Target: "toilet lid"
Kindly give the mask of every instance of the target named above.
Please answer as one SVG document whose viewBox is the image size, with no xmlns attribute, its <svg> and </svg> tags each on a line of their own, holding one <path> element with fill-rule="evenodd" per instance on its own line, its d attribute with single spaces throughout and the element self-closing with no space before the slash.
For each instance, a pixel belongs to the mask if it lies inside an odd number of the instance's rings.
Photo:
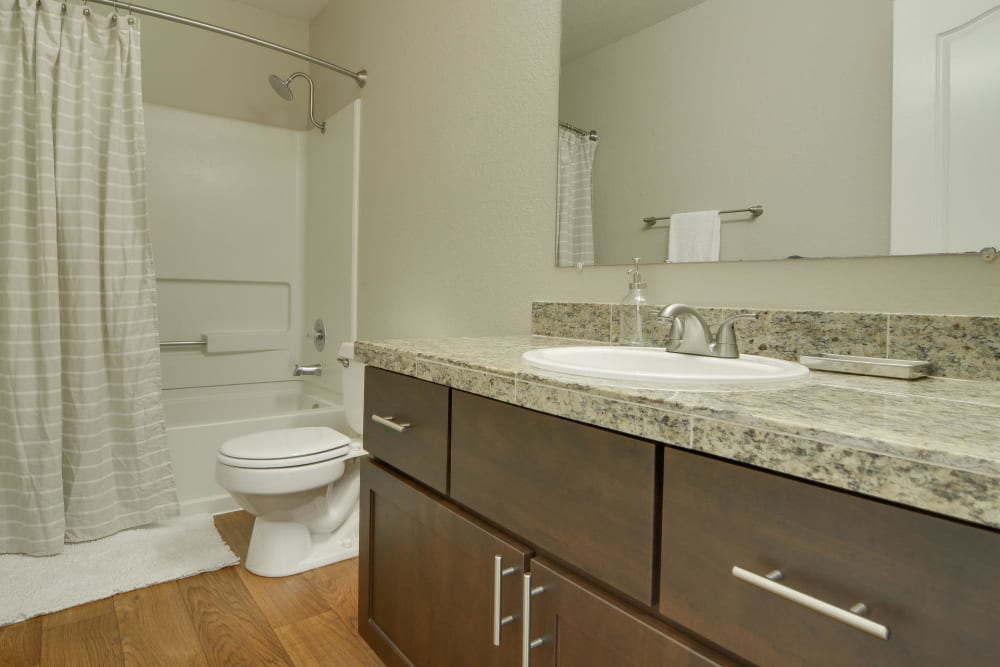
<svg viewBox="0 0 1000 667">
<path fill-rule="evenodd" d="M 347 454 L 350 448 L 350 437 L 328 427 L 301 427 L 258 432 L 242 436 L 225 441 L 220 448 L 218 458 L 220 462 L 238 467 L 255 468 L 270 468 L 299 466 L 339 458 Z"/>
</svg>

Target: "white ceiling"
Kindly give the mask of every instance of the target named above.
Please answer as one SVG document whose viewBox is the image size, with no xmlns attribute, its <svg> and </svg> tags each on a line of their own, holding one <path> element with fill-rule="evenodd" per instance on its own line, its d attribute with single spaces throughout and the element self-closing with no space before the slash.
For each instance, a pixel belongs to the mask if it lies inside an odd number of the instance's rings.
<svg viewBox="0 0 1000 667">
<path fill-rule="evenodd" d="M 563 0 L 562 11 L 562 23 L 563 29 L 561 58 L 563 62 L 576 58 L 668 18 L 705 0 L 619 0 L 613 3 L 606 0 Z"/>
<path fill-rule="evenodd" d="M 300 20 L 309 21 L 322 11 L 328 5 L 328 0 L 238 0 L 239 2 L 283 16 Z"/>
</svg>

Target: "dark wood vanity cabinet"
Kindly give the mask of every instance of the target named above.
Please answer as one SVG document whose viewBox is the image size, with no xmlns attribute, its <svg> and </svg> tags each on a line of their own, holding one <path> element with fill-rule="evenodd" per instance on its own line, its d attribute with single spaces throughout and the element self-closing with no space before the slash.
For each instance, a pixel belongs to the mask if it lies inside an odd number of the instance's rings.
<svg viewBox="0 0 1000 667">
<path fill-rule="evenodd" d="M 363 534 L 360 557 L 359 632 L 388 666 L 469 667 L 644 667 L 652 665 L 703 667 L 738 664 L 650 615 L 630 607 L 580 577 L 541 558 L 529 558 L 531 550 L 469 516 L 466 512 L 380 463 L 367 460 L 362 463 L 361 525 L 368 527 Z M 534 591 L 528 612 L 531 631 L 525 664 L 523 629 L 525 574 L 528 568 L 527 590 Z M 501 620 L 499 645 L 494 644 L 494 625 Z M 500 573 L 499 597 L 493 586 Z"/>
<path fill-rule="evenodd" d="M 663 464 L 662 569 L 659 602 L 661 614 L 755 663 L 769 665 L 830 665 L 971 666 L 1000 665 L 1000 539 L 998 533 L 684 451 L 667 448 Z M 856 628 L 816 610 L 815 600 L 846 611 L 846 620 L 867 619 L 885 628 L 885 638 L 868 633 L 879 627 Z M 790 589 L 808 597 L 789 599 L 781 595 Z M 863 603 L 862 616 L 849 611 Z"/>
<path fill-rule="evenodd" d="M 447 494 L 450 390 L 444 386 L 368 366 L 365 377 L 365 421 L 364 446 L 372 455 L 437 491 Z"/>
<path fill-rule="evenodd" d="M 387 665 L 500 667 L 520 664 L 521 628 L 520 618 L 522 582 L 529 551 L 442 499 L 431 494 L 381 464 L 367 460 L 362 463 L 359 632 Z M 494 579 L 499 557 L 501 577 L 499 618 L 512 617 L 511 621 L 501 626 L 499 646 L 494 645 Z"/>
<path fill-rule="evenodd" d="M 614 432 L 584 425 L 460 391 L 454 391 L 451 442 L 451 496 L 455 501 L 527 542 L 644 605 L 653 604 L 657 521 L 657 480 L 662 447 Z"/>
<path fill-rule="evenodd" d="M 731 659 L 704 646 L 653 617 L 628 606 L 579 577 L 572 575 L 543 559 L 537 558 L 531 561 L 531 587 L 538 592 L 531 598 L 531 640 L 541 640 L 531 651 L 530 666 L 535 667 L 588 667 L 592 666 L 629 667 L 669 666 L 674 667 L 702 667 L 737 664 Z"/>
<path fill-rule="evenodd" d="M 405 417 L 410 428 L 370 437 L 377 425 L 366 428 L 366 443 L 377 462 L 366 461 L 362 467 L 360 597 L 360 632 L 388 665 L 561 667 L 742 664 L 789 665 L 998 665 L 1000 656 L 1000 534 L 676 448 L 631 437 L 369 367 L 365 414 L 384 409 Z M 500 614 L 493 613 L 497 556 L 501 556 Z M 500 647 L 493 644 L 495 619 L 503 619 Z M 411 452 L 400 435 L 419 435 Z M 524 637 L 522 620 L 527 613 L 531 632 Z"/>
<path fill-rule="evenodd" d="M 366 460 L 362 466 L 359 625 L 361 634 L 386 664 L 425 667 L 648 665 L 697 665 L 734 664 L 686 634 L 651 616 L 658 574 L 659 482 L 663 446 L 458 391 L 449 392 L 447 475 L 432 474 L 443 458 L 436 447 L 426 447 L 426 435 L 415 447 L 438 463 L 416 461 L 400 434 L 441 433 L 441 387 L 370 367 L 366 377 L 366 420 L 372 413 L 411 425 L 402 432 L 376 423 L 366 427 L 366 445 L 376 460 Z M 536 591 L 527 612 L 538 635 L 533 647 L 523 645 L 525 573 L 531 572 L 528 587 Z M 495 608 L 496 557 L 501 555 L 499 613 Z M 428 428 L 416 403 L 431 401 Z M 496 620 L 502 620 L 500 646 L 493 645 Z M 378 434 L 375 448 L 369 445 L 372 431 Z"/>
</svg>

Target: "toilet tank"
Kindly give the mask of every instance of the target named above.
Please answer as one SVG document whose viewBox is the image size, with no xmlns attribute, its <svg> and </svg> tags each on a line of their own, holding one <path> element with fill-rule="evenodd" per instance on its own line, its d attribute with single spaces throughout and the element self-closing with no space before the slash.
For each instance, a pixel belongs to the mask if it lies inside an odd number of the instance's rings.
<svg viewBox="0 0 1000 667">
<path fill-rule="evenodd" d="M 343 342 L 339 349 L 338 359 L 346 359 L 349 363 L 344 369 L 342 375 L 342 390 L 345 413 L 350 428 L 359 435 L 363 433 L 364 365 L 354 360 L 354 342 Z"/>
</svg>

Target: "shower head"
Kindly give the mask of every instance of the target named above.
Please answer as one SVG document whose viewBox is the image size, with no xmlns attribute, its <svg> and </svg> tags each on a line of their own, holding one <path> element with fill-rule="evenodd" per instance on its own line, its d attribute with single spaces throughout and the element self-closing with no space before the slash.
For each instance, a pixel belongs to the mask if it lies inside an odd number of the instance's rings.
<svg viewBox="0 0 1000 667">
<path fill-rule="evenodd" d="M 321 133 L 325 133 L 325 122 L 321 123 L 317 122 L 314 116 L 314 84 L 311 78 L 307 74 L 300 72 L 295 72 L 285 79 L 273 74 L 269 75 L 269 81 L 271 86 L 278 95 L 287 101 L 293 101 L 293 94 L 290 87 L 290 83 L 297 78 L 303 78 L 309 83 L 309 114 L 311 123 L 316 127 L 320 129 Z"/>
<path fill-rule="evenodd" d="M 274 74 L 269 75 L 269 81 L 271 86 L 277 94 L 287 101 L 293 101 L 293 94 L 290 88 L 290 78 L 285 80 Z"/>
</svg>

